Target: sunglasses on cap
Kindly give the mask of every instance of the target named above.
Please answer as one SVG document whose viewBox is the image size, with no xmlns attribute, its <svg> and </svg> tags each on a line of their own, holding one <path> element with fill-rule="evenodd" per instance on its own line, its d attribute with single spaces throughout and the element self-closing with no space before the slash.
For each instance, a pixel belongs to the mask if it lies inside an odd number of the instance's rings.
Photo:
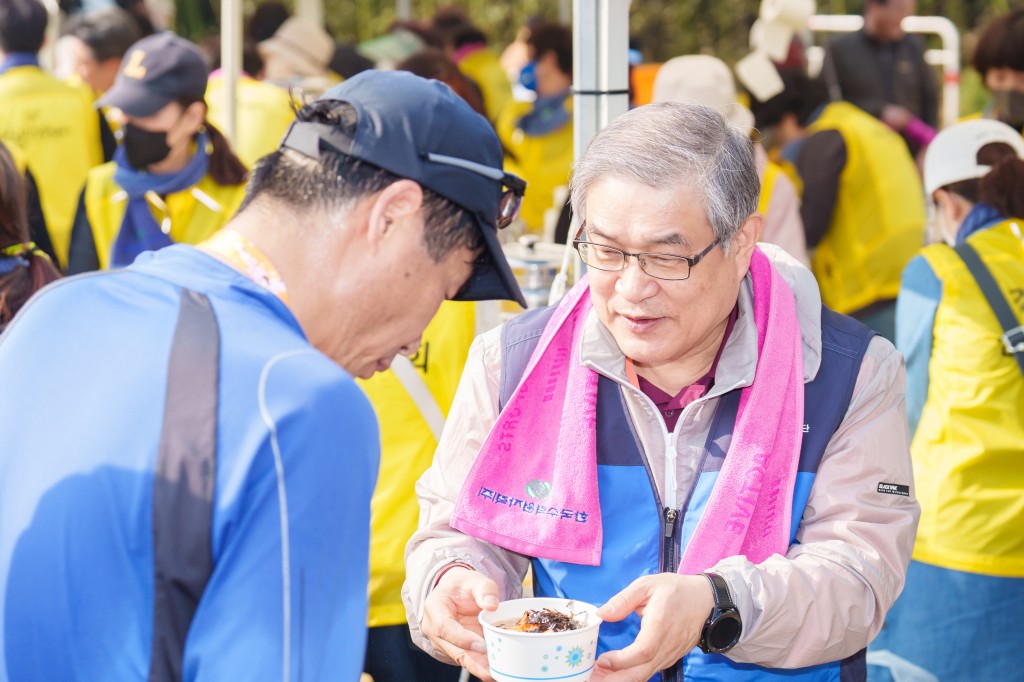
<svg viewBox="0 0 1024 682">
<path fill-rule="evenodd" d="M 498 230 L 506 228 L 514 219 L 518 213 L 527 185 L 524 180 L 502 170 L 472 161 L 456 157 L 431 153 L 427 153 L 423 156 L 431 162 L 460 168 L 502 183 L 503 189 L 496 218 L 496 226 Z"/>
</svg>

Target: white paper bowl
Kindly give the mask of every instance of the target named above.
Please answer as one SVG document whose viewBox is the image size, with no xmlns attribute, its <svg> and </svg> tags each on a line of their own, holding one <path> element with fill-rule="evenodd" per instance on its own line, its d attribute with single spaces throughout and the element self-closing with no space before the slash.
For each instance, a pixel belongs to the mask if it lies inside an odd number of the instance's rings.
<svg viewBox="0 0 1024 682">
<path fill-rule="evenodd" d="M 597 607 L 583 602 L 554 598 L 529 598 L 502 602 L 495 611 L 480 613 L 479 620 L 483 627 L 491 676 L 498 682 L 516 682 L 557 680 L 561 682 L 588 682 L 595 665 L 598 633 L 602 620 L 596 616 Z M 499 628 L 498 624 L 515 623 L 528 610 L 537 610 L 547 608 L 565 613 L 572 612 L 587 624 L 581 629 L 558 633 L 525 633 Z"/>
</svg>

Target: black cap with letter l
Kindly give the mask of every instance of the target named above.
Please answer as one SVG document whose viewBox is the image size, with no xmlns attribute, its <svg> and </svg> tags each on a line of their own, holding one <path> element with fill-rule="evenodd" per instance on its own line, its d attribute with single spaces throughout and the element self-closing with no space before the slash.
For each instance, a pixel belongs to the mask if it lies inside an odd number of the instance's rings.
<svg viewBox="0 0 1024 682">
<path fill-rule="evenodd" d="M 135 118 L 143 118 L 153 115 L 170 103 L 182 99 L 202 101 L 207 85 L 208 71 L 200 49 L 192 43 L 170 32 L 162 32 L 142 39 L 131 46 L 123 59 L 121 67 L 113 86 L 99 101 L 98 105 L 116 108 Z"/>
</svg>

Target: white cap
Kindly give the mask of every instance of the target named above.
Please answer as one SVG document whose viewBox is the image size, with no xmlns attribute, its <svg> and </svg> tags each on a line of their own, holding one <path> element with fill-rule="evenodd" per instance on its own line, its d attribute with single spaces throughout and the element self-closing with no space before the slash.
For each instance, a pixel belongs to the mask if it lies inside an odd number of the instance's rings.
<svg viewBox="0 0 1024 682">
<path fill-rule="evenodd" d="M 653 86 L 653 102 L 669 102 L 702 104 L 717 109 L 729 123 L 748 133 L 754 126 L 754 116 L 749 110 L 738 103 L 733 77 L 729 68 L 723 61 L 708 55 L 689 55 L 671 58 L 659 70 Z"/>
<path fill-rule="evenodd" d="M 991 143 L 1004 143 L 1013 148 L 1019 158 L 1024 158 L 1024 138 L 1011 127 L 999 121 L 987 119 L 975 119 L 956 124 L 943 130 L 936 136 L 927 149 L 924 164 L 924 182 L 927 195 L 931 196 L 934 191 L 954 183 L 983 177 L 989 173 L 992 167 L 976 162 L 979 149 Z"/>
</svg>

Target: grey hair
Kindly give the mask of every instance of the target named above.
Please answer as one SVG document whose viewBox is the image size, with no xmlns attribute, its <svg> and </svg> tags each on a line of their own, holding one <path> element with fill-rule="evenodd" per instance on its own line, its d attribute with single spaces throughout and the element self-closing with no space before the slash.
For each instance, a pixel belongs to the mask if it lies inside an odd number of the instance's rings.
<svg viewBox="0 0 1024 682">
<path fill-rule="evenodd" d="M 665 102 L 639 107 L 616 119 L 594 136 L 584 154 L 575 165 L 570 185 L 571 204 L 574 212 L 582 220 L 586 219 L 586 197 L 595 184 L 610 176 L 637 182 L 654 189 L 667 189 L 680 183 L 698 188 L 705 215 L 715 234 L 726 248 L 747 218 L 758 209 L 760 182 L 753 154 L 753 144 L 746 131 L 730 126 L 716 109 L 702 105 Z"/>
</svg>

